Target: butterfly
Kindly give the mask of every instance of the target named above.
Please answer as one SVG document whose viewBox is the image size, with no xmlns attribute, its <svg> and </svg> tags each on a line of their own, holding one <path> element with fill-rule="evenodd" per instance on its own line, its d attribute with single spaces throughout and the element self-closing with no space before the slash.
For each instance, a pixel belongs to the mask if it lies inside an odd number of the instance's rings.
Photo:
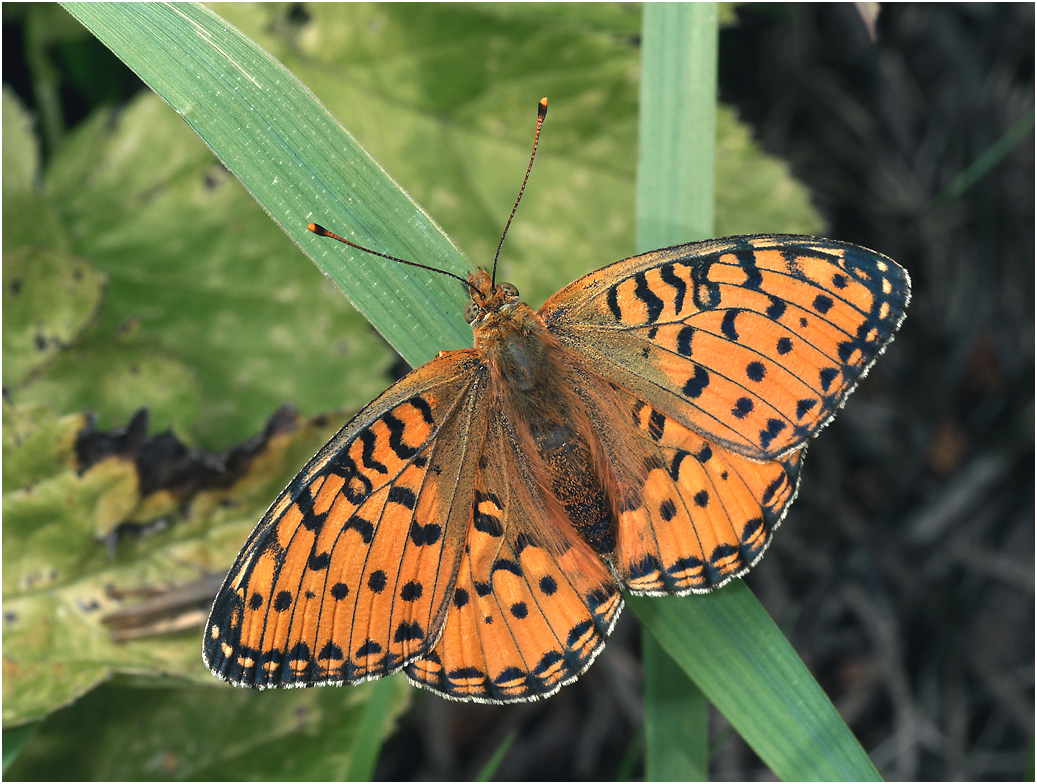
<svg viewBox="0 0 1037 784">
<path fill-rule="evenodd" d="M 474 348 L 441 352 L 369 403 L 327 443 L 282 492 L 248 539 L 216 597 L 204 635 L 203 658 L 216 677 L 257 688 L 357 683 L 403 670 L 412 683 L 457 700 L 504 703 L 548 697 L 587 669 L 603 646 L 623 607 L 622 590 L 644 595 L 682 595 L 713 591 L 758 562 L 796 494 L 806 445 L 832 418 L 899 329 L 911 295 L 907 271 L 883 255 L 851 244 L 803 236 L 764 234 L 676 245 L 613 263 L 566 286 L 536 311 L 520 300 L 517 289 L 482 268 L 463 279 L 470 297 L 463 314 L 474 330 Z M 312 223 L 310 230 L 353 244 Z"/>
</svg>

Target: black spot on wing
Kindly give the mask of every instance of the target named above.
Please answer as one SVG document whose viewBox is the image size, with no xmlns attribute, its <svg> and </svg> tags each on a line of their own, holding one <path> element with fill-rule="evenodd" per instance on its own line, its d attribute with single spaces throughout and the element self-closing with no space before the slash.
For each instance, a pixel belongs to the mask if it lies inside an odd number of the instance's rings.
<svg viewBox="0 0 1037 784">
<path fill-rule="evenodd" d="M 365 468 L 384 474 L 388 473 L 388 468 L 382 463 L 374 458 L 374 453 L 377 442 L 377 437 L 375 432 L 369 428 L 364 430 L 359 434 L 358 439 L 361 443 L 362 448 L 361 453 L 361 461 Z"/>
<path fill-rule="evenodd" d="M 647 282 L 646 273 L 642 272 L 634 276 L 635 285 L 634 294 L 645 306 L 648 312 L 647 316 L 646 323 L 653 323 L 657 321 L 662 312 L 665 303 L 652 291 Z"/>
<path fill-rule="evenodd" d="M 419 600 L 423 593 L 423 585 L 419 582 L 413 581 L 409 581 L 401 588 L 400 595 L 401 600 L 408 602 Z"/>
<path fill-rule="evenodd" d="M 673 263 L 665 265 L 659 269 L 661 279 L 667 284 L 673 287 L 675 291 L 673 300 L 674 304 L 675 312 L 679 314 L 683 309 L 684 302 L 687 286 L 683 279 L 677 276 L 674 271 Z"/>
<path fill-rule="evenodd" d="M 839 376 L 840 372 L 837 368 L 825 368 L 820 371 L 819 375 L 819 379 L 822 391 L 827 392 L 835 379 Z"/>
<path fill-rule="evenodd" d="M 761 446 L 766 450 L 775 438 L 785 429 L 786 423 L 782 420 L 773 418 L 767 420 L 767 428 L 759 433 Z"/>
<path fill-rule="evenodd" d="M 381 593 L 387 585 L 387 578 L 385 572 L 381 570 L 376 570 L 369 575 L 368 582 L 368 587 L 375 593 Z"/>
<path fill-rule="evenodd" d="M 439 541 L 442 530 L 440 526 L 434 523 L 422 525 L 415 521 L 411 525 L 409 535 L 412 541 L 416 546 L 433 545 Z"/>
<path fill-rule="evenodd" d="M 773 321 L 777 321 L 783 316 L 787 309 L 787 303 L 782 300 L 771 296 L 771 303 L 767 308 L 765 312 L 768 317 Z"/>
<path fill-rule="evenodd" d="M 419 640 L 424 639 L 424 634 L 420 625 L 416 622 L 401 622 L 395 631 L 393 640 L 397 643 L 413 640 Z"/>
<path fill-rule="evenodd" d="M 724 315 L 721 326 L 721 332 L 728 340 L 735 341 L 739 340 L 739 336 L 735 322 L 739 311 L 731 310 L 727 310 Z"/>
<path fill-rule="evenodd" d="M 357 649 L 354 655 L 355 658 L 363 658 L 381 653 L 382 649 L 381 645 L 372 639 L 368 639 Z"/>
<path fill-rule="evenodd" d="M 411 510 L 415 508 L 417 499 L 413 491 L 408 488 L 397 485 L 394 485 L 389 492 L 387 502 L 401 505 Z"/>
<path fill-rule="evenodd" d="M 739 397 L 732 409 L 732 415 L 739 419 L 745 418 L 747 416 L 753 411 L 754 405 L 751 399 L 747 397 Z"/>
<path fill-rule="evenodd" d="M 330 561 L 330 553 L 322 553 L 318 554 L 310 554 L 307 565 L 310 570 L 317 571 L 322 571 L 328 568 Z"/>
<path fill-rule="evenodd" d="M 332 586 L 329 590 L 331 597 L 336 600 L 341 600 L 347 597 L 349 593 L 349 588 L 345 583 L 339 582 Z"/>
<path fill-rule="evenodd" d="M 677 337 L 677 351 L 682 356 L 688 357 L 692 356 L 693 350 L 692 344 L 695 331 L 693 327 L 685 325 L 679 331 Z"/>
<path fill-rule="evenodd" d="M 814 309 L 819 313 L 823 315 L 825 314 L 833 307 L 834 303 L 832 299 L 826 295 L 820 294 L 815 297 L 813 304 Z"/>
<path fill-rule="evenodd" d="M 342 649 L 337 645 L 331 642 L 328 642 L 317 656 L 318 660 L 334 660 L 339 661 L 344 658 Z"/>
<path fill-rule="evenodd" d="M 491 576 L 498 571 L 506 571 L 518 577 L 522 577 L 523 573 L 519 564 L 512 560 L 504 558 L 498 558 L 493 564 L 491 571 Z"/>
<path fill-rule="evenodd" d="M 708 371 L 700 365 L 695 365 L 695 369 L 691 378 L 685 384 L 682 391 L 685 396 L 693 399 L 699 397 L 710 383 L 710 379 Z"/>
<path fill-rule="evenodd" d="M 343 527 L 343 531 L 353 530 L 357 531 L 365 544 L 370 544 L 373 537 L 373 531 L 374 527 L 371 522 L 354 514 L 346 523 Z"/>
<path fill-rule="evenodd" d="M 343 450 L 329 462 L 329 470 L 342 477 L 345 481 L 340 491 L 352 505 L 358 506 L 369 496 L 373 489 L 373 483 L 360 469 L 347 451 Z"/>
<path fill-rule="evenodd" d="M 819 403 L 816 399 L 802 399 L 797 402 L 796 415 L 797 419 L 801 419 L 812 409 Z"/>
</svg>

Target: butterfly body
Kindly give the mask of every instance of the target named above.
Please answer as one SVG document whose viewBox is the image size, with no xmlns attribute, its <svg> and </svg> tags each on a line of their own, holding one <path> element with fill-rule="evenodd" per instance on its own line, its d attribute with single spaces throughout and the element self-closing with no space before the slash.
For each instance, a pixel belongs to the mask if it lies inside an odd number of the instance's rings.
<svg viewBox="0 0 1037 784">
<path fill-rule="evenodd" d="M 255 687 L 354 683 L 404 669 L 411 681 L 454 699 L 504 702 L 545 697 L 583 672 L 600 650 L 622 607 L 620 587 L 635 593 L 680 595 L 709 591 L 742 574 L 760 558 L 796 493 L 805 445 L 832 417 L 898 328 L 909 299 L 908 274 L 884 256 L 845 243 L 781 235 L 760 235 L 676 246 L 618 262 L 571 283 L 536 312 L 519 299 L 517 291 L 481 270 L 469 276 L 466 318 L 473 326 L 474 348 L 441 353 L 371 402 L 331 440 L 278 498 L 247 542 L 214 604 L 203 653 L 216 676 Z"/>
</svg>

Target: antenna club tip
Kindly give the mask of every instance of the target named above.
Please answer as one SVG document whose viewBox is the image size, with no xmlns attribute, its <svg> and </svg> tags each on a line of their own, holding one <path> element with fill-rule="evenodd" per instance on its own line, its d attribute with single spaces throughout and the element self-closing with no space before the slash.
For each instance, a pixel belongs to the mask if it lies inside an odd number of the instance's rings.
<svg viewBox="0 0 1037 784">
<path fill-rule="evenodd" d="M 309 231 L 321 236 L 326 236 L 328 232 L 325 228 L 318 224 L 314 223 L 310 223 L 307 227 Z"/>
<path fill-rule="evenodd" d="M 548 104 L 548 99 L 549 98 L 545 97 L 540 100 L 538 106 L 538 114 L 541 118 L 546 115 Z"/>
</svg>

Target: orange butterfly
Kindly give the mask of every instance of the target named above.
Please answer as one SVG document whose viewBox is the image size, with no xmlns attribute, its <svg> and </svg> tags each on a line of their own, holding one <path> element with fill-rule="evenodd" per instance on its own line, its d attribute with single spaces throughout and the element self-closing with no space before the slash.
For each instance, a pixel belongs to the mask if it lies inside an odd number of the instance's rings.
<svg viewBox="0 0 1037 784">
<path fill-rule="evenodd" d="M 706 593 L 743 574 L 759 560 L 795 495 L 806 444 L 834 415 L 898 330 L 910 297 L 910 277 L 895 261 L 848 243 L 790 235 L 757 235 L 705 241 L 662 249 L 614 263 L 566 286 L 536 312 L 519 300 L 517 289 L 481 269 L 465 280 L 471 298 L 463 313 L 474 329 L 474 349 L 442 352 L 372 401 L 317 454 L 276 500 L 244 546 L 215 601 L 204 638 L 204 658 L 215 676 L 258 688 L 356 683 L 404 670 L 414 683 L 454 699 L 507 703 L 549 696 L 584 672 L 601 649 L 623 606 L 620 590 L 651 595 Z M 547 109 L 542 100 L 537 137 Z M 343 239 L 311 224 L 317 234 Z"/>
</svg>

